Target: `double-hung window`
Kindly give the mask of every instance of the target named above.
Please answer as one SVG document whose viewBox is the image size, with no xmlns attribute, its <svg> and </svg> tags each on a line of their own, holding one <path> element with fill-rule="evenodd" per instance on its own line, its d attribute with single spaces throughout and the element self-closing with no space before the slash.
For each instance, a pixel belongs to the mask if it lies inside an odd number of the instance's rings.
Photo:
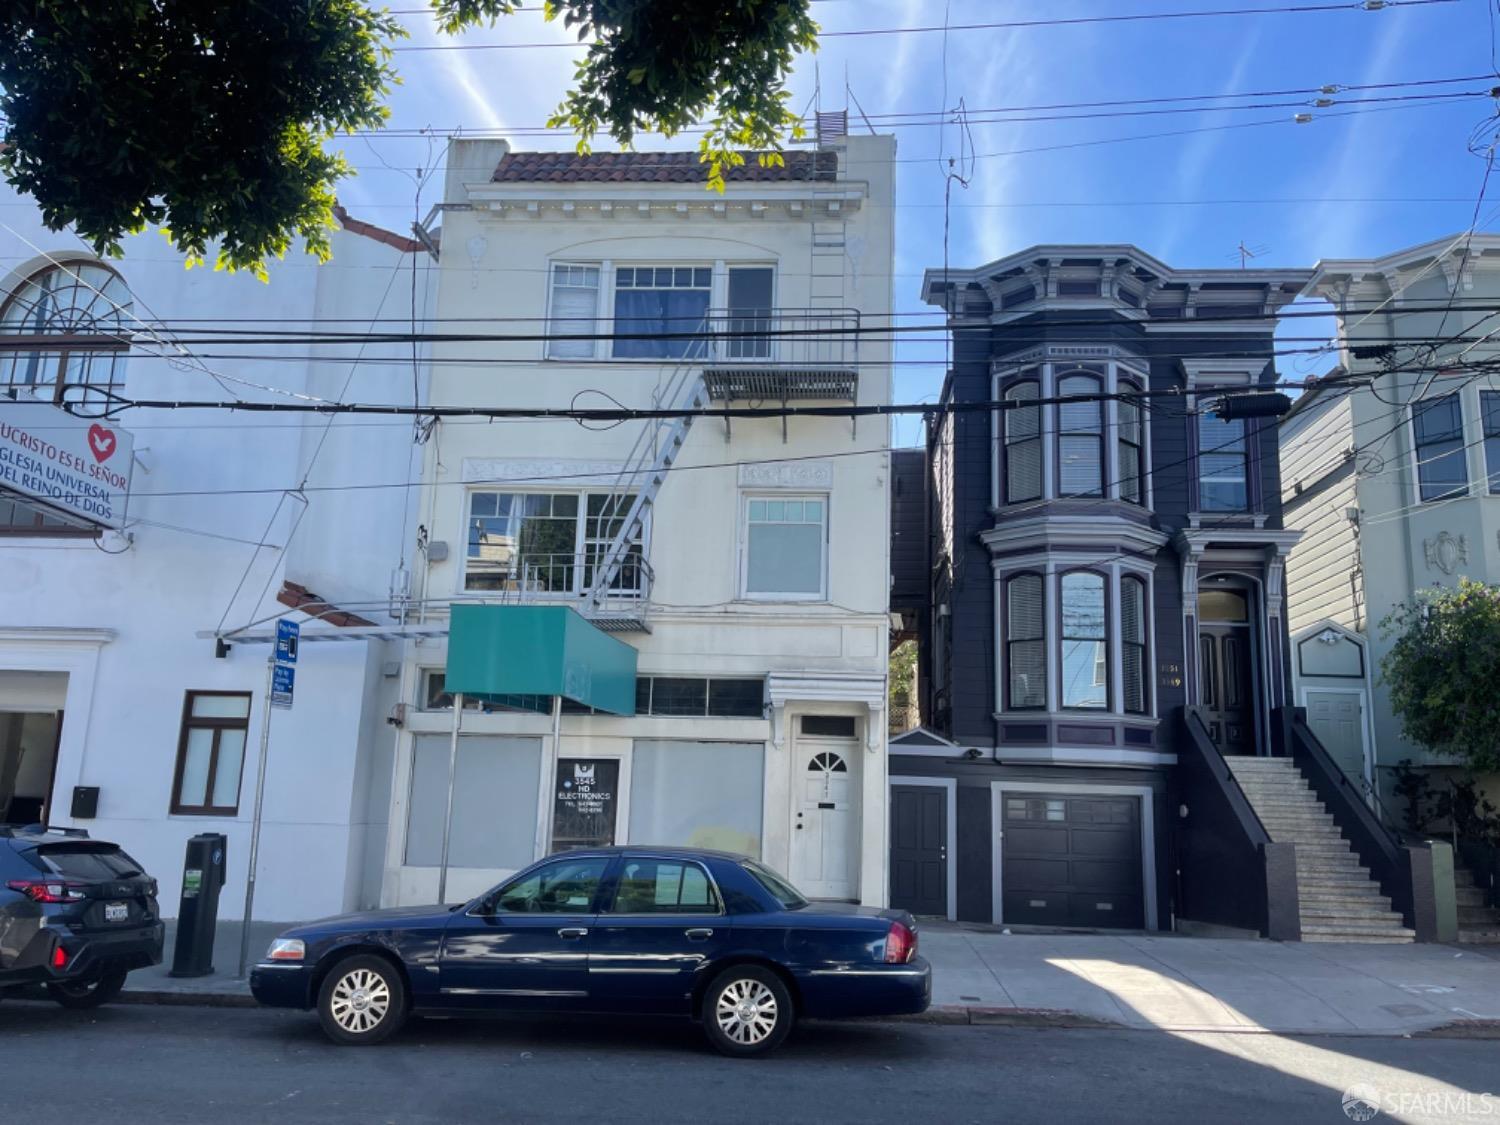
<svg viewBox="0 0 1500 1125">
<path fill-rule="evenodd" d="M 596 353 L 594 337 L 598 330 L 597 322 L 600 279 L 599 266 L 560 264 L 552 265 L 547 355 L 551 358 L 593 358 Z"/>
<path fill-rule="evenodd" d="M 1024 380 L 1014 384 L 1004 392 L 1004 399 L 1010 405 L 1002 412 L 1004 493 L 1006 504 L 1041 499 L 1043 486 L 1041 408 L 1036 403 L 1040 396 L 1039 384 L 1034 380 Z"/>
<path fill-rule="evenodd" d="M 1046 708 L 1045 596 L 1043 576 L 1032 573 L 1022 573 L 1009 578 L 1005 585 L 1005 649 L 1008 691 L 1008 708 L 1014 710 Z"/>
<path fill-rule="evenodd" d="M 1142 505 L 1145 501 L 1142 419 L 1142 408 L 1139 401 L 1128 396 L 1140 394 L 1140 386 L 1122 380 L 1118 388 L 1120 396 L 1115 405 L 1117 413 L 1117 469 L 1120 500 Z"/>
<path fill-rule="evenodd" d="M 1143 714 L 1149 711 L 1147 692 L 1147 602 L 1145 581 L 1137 577 L 1126 575 L 1120 579 L 1120 614 L 1123 708 L 1126 713 Z"/>
<path fill-rule="evenodd" d="M 1058 407 L 1059 495 L 1066 497 L 1091 497 L 1103 495 L 1103 424 L 1104 402 L 1099 396 L 1103 385 L 1097 377 L 1085 374 L 1070 374 L 1058 379 L 1058 393 L 1061 398 L 1091 396 L 1075 402 L 1061 402 Z"/>
<path fill-rule="evenodd" d="M 242 769 L 252 696 L 246 692 L 188 691 L 185 700 L 171 804 L 171 813 L 232 816 L 237 813 Z"/>
<path fill-rule="evenodd" d="M 1198 427 L 1199 504 L 1201 510 L 1207 512 L 1243 512 L 1249 509 L 1248 439 L 1244 419 L 1219 419 L 1200 398 L 1199 402 Z"/>
<path fill-rule="evenodd" d="M 1412 415 L 1415 454 L 1420 500 L 1424 502 L 1447 499 L 1467 493 L 1468 484 L 1461 401 L 1459 391 L 1414 404 Z"/>
<path fill-rule="evenodd" d="M 744 595 L 751 598 L 790 598 L 804 600 L 819 600 L 826 597 L 827 551 L 827 502 L 824 496 L 793 496 L 750 496 L 746 501 Z"/>
<path fill-rule="evenodd" d="M 1481 391 L 1480 396 L 1481 416 L 1483 429 L 1486 471 L 1488 480 L 1488 491 L 1493 494 L 1500 493 L 1500 391 Z"/>
<path fill-rule="evenodd" d="M 1108 634 L 1104 575 L 1088 571 L 1073 571 L 1062 575 L 1060 581 L 1060 679 L 1062 707 L 1104 710 L 1109 708 Z"/>
<path fill-rule="evenodd" d="M 705 322 L 709 310 L 713 270 L 706 266 L 635 266 L 615 269 L 613 357 L 675 359 L 701 356 L 706 353 Z"/>
<path fill-rule="evenodd" d="M 599 564 L 628 512 L 631 497 L 607 492 L 513 492 L 478 490 L 470 493 L 464 586 L 469 591 L 503 590 L 538 595 L 582 595 L 592 587 Z M 643 557 L 640 530 L 635 530 L 631 549 L 610 583 L 611 593 L 636 594 L 643 590 Z"/>
</svg>

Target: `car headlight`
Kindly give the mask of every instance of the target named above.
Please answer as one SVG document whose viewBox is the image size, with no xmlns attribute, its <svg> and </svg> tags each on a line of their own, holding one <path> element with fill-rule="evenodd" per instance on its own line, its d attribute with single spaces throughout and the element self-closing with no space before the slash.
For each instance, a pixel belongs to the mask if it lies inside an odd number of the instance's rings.
<svg viewBox="0 0 1500 1125">
<path fill-rule="evenodd" d="M 278 962 L 301 962 L 305 956 L 305 944 L 301 939 L 277 938 L 271 944 L 267 953 L 267 960 Z"/>
</svg>

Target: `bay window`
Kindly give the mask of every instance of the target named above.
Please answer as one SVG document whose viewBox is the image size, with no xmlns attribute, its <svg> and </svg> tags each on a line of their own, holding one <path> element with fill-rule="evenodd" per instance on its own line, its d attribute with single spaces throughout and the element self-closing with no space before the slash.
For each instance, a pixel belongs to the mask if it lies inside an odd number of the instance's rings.
<svg viewBox="0 0 1500 1125">
<path fill-rule="evenodd" d="M 1008 690 L 1008 707 L 1013 710 L 1046 708 L 1045 599 L 1043 577 L 1037 574 L 1027 573 L 1011 577 L 1005 584 L 1005 609 L 1006 617 L 1005 650 Z"/>
<path fill-rule="evenodd" d="M 995 418 L 994 503 L 999 507 L 1053 499 L 1105 499 L 1146 506 L 1150 435 L 1143 403 L 1145 376 L 1134 358 L 1128 363 L 1112 359 L 1080 363 L 1071 358 L 1066 362 L 1043 362 L 999 373 L 993 392 L 1001 407 Z M 1062 354 L 1095 356 L 1110 349 L 1092 345 L 1065 345 L 1054 349 Z"/>
<path fill-rule="evenodd" d="M 1024 380 L 1011 386 L 1005 393 L 1005 402 L 1015 404 L 1002 412 L 1004 429 L 1003 464 L 1006 504 L 1041 499 L 1043 482 L 1042 462 L 1041 407 L 1024 403 L 1035 403 L 1040 396 L 1039 384 L 1034 380 Z"/>
<path fill-rule="evenodd" d="M 1151 603 L 1147 576 L 1114 566 L 1107 572 L 1079 568 L 1045 575 L 1035 571 L 1019 571 L 1002 575 L 999 584 L 998 651 L 1002 660 L 1000 709 L 1007 712 L 1079 710 L 1147 717 L 1153 713 L 1150 679 Z"/>
<path fill-rule="evenodd" d="M 1449 394 L 1417 403 L 1412 410 L 1413 437 L 1420 498 L 1423 502 L 1442 500 L 1465 494 L 1468 489 L 1466 450 L 1463 434 L 1463 418 L 1460 394 L 1456 391 Z"/>
<path fill-rule="evenodd" d="M 1104 575 L 1088 571 L 1072 571 L 1062 575 L 1060 581 L 1060 683 L 1062 707 L 1104 710 L 1109 708 L 1108 637 Z"/>
<path fill-rule="evenodd" d="M 1102 391 L 1102 381 L 1092 374 L 1068 374 L 1058 379 L 1058 395 L 1064 399 L 1080 395 L 1080 402 L 1061 402 L 1058 407 L 1058 493 L 1065 497 L 1094 497 L 1104 495 L 1104 454 L 1103 431 L 1104 402 L 1097 397 Z"/>
<path fill-rule="evenodd" d="M 627 515 L 632 496 L 607 492 L 533 492 L 477 490 L 470 494 L 468 519 L 464 589 L 470 591 L 515 591 L 535 594 L 582 595 L 592 586 L 598 565 Z M 630 595 L 643 592 L 643 554 L 640 530 L 636 529 L 631 550 L 611 583 L 611 592 Z"/>
</svg>

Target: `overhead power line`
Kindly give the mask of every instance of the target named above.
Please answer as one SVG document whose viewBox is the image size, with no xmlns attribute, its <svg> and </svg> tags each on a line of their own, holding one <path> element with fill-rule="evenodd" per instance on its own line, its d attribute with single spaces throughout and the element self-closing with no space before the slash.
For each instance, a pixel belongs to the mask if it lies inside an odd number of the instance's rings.
<svg viewBox="0 0 1500 1125">
<path fill-rule="evenodd" d="M 1184 20 L 1205 18 L 1346 12 L 1369 12 L 1395 8 L 1454 3 L 1458 0 L 1354 0 L 1343 3 L 1209 9 L 1168 12 L 1145 12 L 1104 15 L 979 22 L 963 24 L 851 29 L 819 32 L 819 40 L 952 32 L 961 32 Z M 554 41 L 526 43 L 456 43 L 420 44 L 394 47 L 397 53 L 419 53 L 462 50 L 588 49 L 589 41 L 570 42 Z"/>
</svg>

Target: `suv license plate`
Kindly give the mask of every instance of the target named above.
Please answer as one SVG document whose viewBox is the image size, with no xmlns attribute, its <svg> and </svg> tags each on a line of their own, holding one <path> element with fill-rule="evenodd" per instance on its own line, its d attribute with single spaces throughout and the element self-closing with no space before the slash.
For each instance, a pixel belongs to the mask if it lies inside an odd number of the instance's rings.
<svg viewBox="0 0 1500 1125">
<path fill-rule="evenodd" d="M 128 904 L 123 903 L 107 903 L 104 908 L 104 917 L 106 922 L 119 922 L 128 921 L 129 917 Z"/>
</svg>

